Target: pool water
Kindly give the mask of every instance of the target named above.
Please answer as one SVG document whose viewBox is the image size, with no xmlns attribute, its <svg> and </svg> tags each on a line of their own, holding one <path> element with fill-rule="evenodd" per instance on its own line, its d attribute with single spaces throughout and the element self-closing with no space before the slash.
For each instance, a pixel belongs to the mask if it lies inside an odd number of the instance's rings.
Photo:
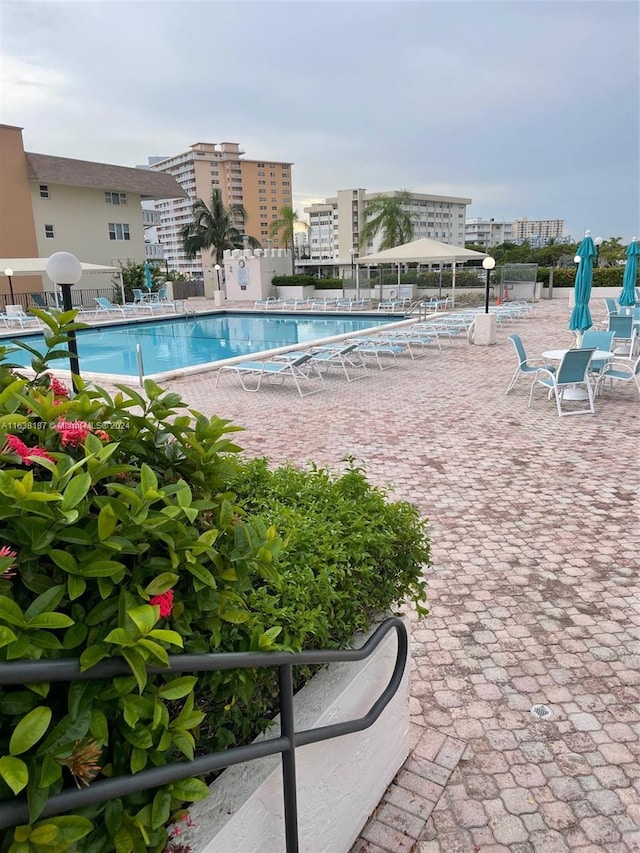
<svg viewBox="0 0 640 853">
<path fill-rule="evenodd" d="M 363 330 L 402 319 L 383 315 L 379 317 L 325 317 L 293 315 L 273 316 L 225 313 L 213 315 L 135 323 L 82 330 L 76 334 L 81 372 L 133 376 L 138 376 L 137 343 L 141 344 L 144 374 L 148 376 L 283 347 L 292 346 L 334 336 Z M 10 361 L 30 365 L 30 355 L 19 350 L 9 356 Z M 28 336 L 24 341 L 43 353 L 45 348 L 42 336 Z M 69 370 L 68 360 L 57 360 L 51 365 Z"/>
</svg>

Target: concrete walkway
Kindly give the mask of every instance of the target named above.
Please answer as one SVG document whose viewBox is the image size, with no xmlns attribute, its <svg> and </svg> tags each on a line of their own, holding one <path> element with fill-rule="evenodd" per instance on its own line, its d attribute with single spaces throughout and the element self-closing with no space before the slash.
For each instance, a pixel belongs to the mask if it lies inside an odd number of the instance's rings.
<svg viewBox="0 0 640 853">
<path fill-rule="evenodd" d="M 516 363 L 508 333 L 518 331 L 530 355 L 570 345 L 567 301 L 540 302 L 535 317 L 498 330 L 496 347 L 471 347 L 462 337 L 416 361 L 405 358 L 398 368 L 381 373 L 373 366 L 366 379 L 348 385 L 338 372 L 327 380 L 327 391 L 301 400 L 293 387 L 266 387 L 257 394 L 243 393 L 235 375 L 226 374 L 215 391 L 215 373 L 165 382 L 195 408 L 246 427 L 235 439 L 251 454 L 302 465 L 309 460 L 338 469 L 347 454 L 362 462 L 373 484 L 393 487 L 395 496 L 412 501 L 430 521 L 433 564 L 428 570 L 431 615 L 413 622 L 411 723 L 413 752 L 353 848 L 358 853 L 562 853 L 637 853 L 640 849 L 640 603 L 638 580 L 640 545 L 640 396 L 633 384 L 617 387 L 597 400 L 597 414 L 558 419 L 555 406 L 540 389 L 527 410 L 528 383 L 524 378 L 510 395 L 503 394 Z M 534 719 L 529 709 L 539 702 L 553 711 L 549 720 Z"/>
</svg>

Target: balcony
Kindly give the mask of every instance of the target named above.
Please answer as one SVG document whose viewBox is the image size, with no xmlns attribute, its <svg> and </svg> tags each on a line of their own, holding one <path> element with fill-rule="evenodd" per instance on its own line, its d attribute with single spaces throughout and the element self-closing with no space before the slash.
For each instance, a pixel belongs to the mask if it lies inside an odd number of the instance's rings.
<svg viewBox="0 0 640 853">
<path fill-rule="evenodd" d="M 164 259 L 163 248 L 161 244 L 157 243 L 145 243 L 145 256 L 147 259 L 160 260 Z"/>
</svg>

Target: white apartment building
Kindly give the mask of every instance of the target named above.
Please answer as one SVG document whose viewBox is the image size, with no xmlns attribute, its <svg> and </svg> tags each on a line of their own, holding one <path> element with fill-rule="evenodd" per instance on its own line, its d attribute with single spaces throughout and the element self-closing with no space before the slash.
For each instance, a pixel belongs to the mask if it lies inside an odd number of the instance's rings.
<svg viewBox="0 0 640 853">
<path fill-rule="evenodd" d="M 366 219 L 366 210 L 368 203 L 378 196 L 398 196 L 401 191 L 370 193 L 364 188 L 338 190 L 337 195 L 306 207 L 304 211 L 309 217 L 310 262 L 319 265 L 331 265 L 350 266 L 353 255 L 363 256 L 377 251 L 381 241 L 381 235 L 363 247 L 360 238 L 360 230 Z M 412 200 L 405 206 L 408 211 L 415 214 L 414 240 L 427 237 L 454 245 L 464 246 L 466 210 L 472 199 L 428 194 L 412 193 Z"/>
<path fill-rule="evenodd" d="M 513 223 L 513 240 L 517 243 L 521 243 L 528 239 L 533 248 L 537 248 L 546 245 L 553 239 L 561 242 L 564 234 L 564 220 L 560 219 L 540 220 L 528 220 L 527 217 L 522 217 Z"/>
<path fill-rule="evenodd" d="M 465 243 L 470 243 L 488 249 L 506 242 L 513 242 L 513 223 L 502 220 L 490 219 L 484 219 L 479 217 L 467 219 L 465 225 Z"/>
<path fill-rule="evenodd" d="M 192 209 L 195 199 L 200 198 L 208 205 L 210 201 L 212 188 L 220 189 L 224 206 L 243 205 L 247 215 L 244 221 L 241 216 L 236 216 L 233 221 L 238 230 L 257 239 L 264 247 L 282 248 L 277 238 L 272 238 L 269 229 L 270 223 L 279 217 L 279 212 L 283 205 L 292 205 L 291 163 L 240 159 L 245 152 L 240 150 L 240 144 L 231 142 L 213 143 L 198 142 L 186 151 L 171 157 L 148 157 L 147 169 L 172 175 L 186 194 L 186 198 L 165 200 L 154 205 L 160 216 L 160 223 L 156 230 L 168 267 L 194 278 L 211 278 L 215 260 L 211 251 L 201 252 L 193 259 L 186 257 L 179 231 L 192 220 Z"/>
</svg>

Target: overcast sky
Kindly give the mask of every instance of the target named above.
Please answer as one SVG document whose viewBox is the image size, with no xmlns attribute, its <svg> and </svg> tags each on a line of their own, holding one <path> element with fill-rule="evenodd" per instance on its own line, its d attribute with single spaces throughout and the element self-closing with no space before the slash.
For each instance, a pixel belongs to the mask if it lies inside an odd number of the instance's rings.
<svg viewBox="0 0 640 853">
<path fill-rule="evenodd" d="M 639 4 L 635 2 L 488 0 L 425 2 L 332 1 L 254 2 L 211 0 L 168 2 L 77 2 L 2 2 L 2 122 L 22 126 L 27 151 L 133 166 L 146 162 L 149 155 L 175 155 L 196 142 L 239 141 L 249 158 L 292 161 L 295 206 L 351 187 L 442 193 L 472 198 L 468 216 L 565 220 L 565 231 L 578 240 L 587 227 L 596 235 L 630 237 L 639 233 L 640 161 Z"/>
</svg>

